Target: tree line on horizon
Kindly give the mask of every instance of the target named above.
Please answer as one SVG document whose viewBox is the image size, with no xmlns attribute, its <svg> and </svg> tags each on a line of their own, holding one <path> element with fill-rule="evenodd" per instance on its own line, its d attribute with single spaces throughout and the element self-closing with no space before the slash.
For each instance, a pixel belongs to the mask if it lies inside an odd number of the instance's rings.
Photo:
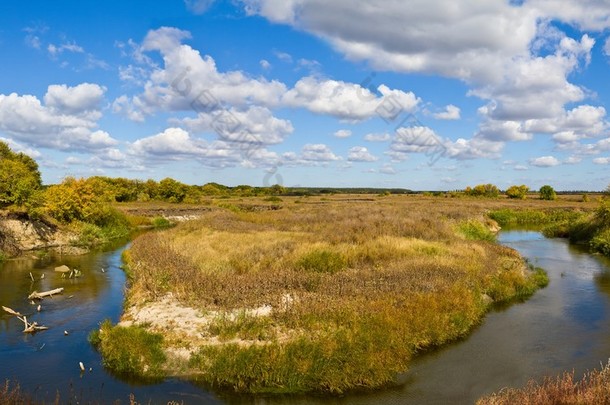
<svg viewBox="0 0 610 405">
<path fill-rule="evenodd" d="M 140 202 L 157 201 L 175 203 L 199 204 L 212 197 L 300 196 L 351 193 L 372 194 L 413 194 L 426 193 L 398 188 L 351 188 L 287 187 L 277 184 L 266 187 L 240 185 L 232 187 L 213 182 L 202 185 L 189 185 L 168 177 L 159 181 L 95 176 L 79 179 L 68 177 L 58 184 L 44 186 L 41 177 L 37 162 L 25 154 L 12 151 L 7 143 L 0 141 L 0 208 L 10 206 L 25 207 L 31 212 L 37 213 L 43 212 L 61 221 L 82 220 L 95 217 L 90 211 L 99 211 L 99 207 L 106 203 L 123 202 Z M 451 196 L 463 195 L 477 197 L 498 198 L 502 193 L 512 199 L 525 199 L 531 192 L 527 185 L 513 185 L 502 192 L 496 185 L 488 183 L 451 192 Z M 557 192 L 549 185 L 545 185 L 537 191 L 541 199 L 552 200 L 556 198 Z"/>
</svg>

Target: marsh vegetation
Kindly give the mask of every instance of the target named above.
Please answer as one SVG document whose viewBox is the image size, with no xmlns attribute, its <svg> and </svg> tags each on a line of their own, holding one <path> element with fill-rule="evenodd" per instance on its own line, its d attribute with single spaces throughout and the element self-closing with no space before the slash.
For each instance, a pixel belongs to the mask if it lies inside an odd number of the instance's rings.
<svg viewBox="0 0 610 405">
<path fill-rule="evenodd" d="M 398 373 L 407 369 L 412 358 L 422 351 L 466 336 L 494 303 L 525 299 L 549 281 L 542 270 L 528 268 L 517 253 L 494 242 L 494 223 L 485 216 L 484 204 L 475 201 L 401 196 L 369 198 L 330 198 L 282 199 L 282 203 L 266 201 L 223 201 L 221 207 L 202 214 L 201 218 L 162 232 L 151 232 L 138 238 L 126 255 L 130 280 L 125 321 L 137 324 L 137 311 L 144 312 L 152 303 L 169 298 L 197 311 L 199 320 L 177 319 L 173 323 L 148 325 L 149 332 L 163 334 L 163 345 L 168 356 L 165 373 L 191 376 L 214 386 L 244 392 L 290 393 L 311 391 L 335 393 L 380 387 L 392 383 Z"/>
</svg>

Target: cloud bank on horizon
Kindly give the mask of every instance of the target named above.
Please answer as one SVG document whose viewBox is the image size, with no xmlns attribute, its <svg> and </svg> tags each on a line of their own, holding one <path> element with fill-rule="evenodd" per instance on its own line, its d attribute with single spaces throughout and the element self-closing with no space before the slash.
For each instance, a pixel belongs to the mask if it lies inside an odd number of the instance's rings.
<svg viewBox="0 0 610 405">
<path fill-rule="evenodd" d="M 109 6 L 96 13 L 120 16 L 102 32 L 69 23 L 41 6 L 35 18 L 17 19 L 18 3 L 4 13 L 0 44 L 9 75 L 0 81 L 0 139 L 40 160 L 45 181 L 56 182 L 66 175 L 105 175 L 157 179 L 169 176 L 188 183 L 202 184 L 208 182 L 260 185 L 265 173 L 281 171 L 286 185 L 370 186 L 422 189 L 460 188 L 482 182 L 495 182 L 502 188 L 523 183 L 536 187 L 549 182 L 559 189 L 598 190 L 609 184 L 610 135 L 606 106 L 610 101 L 610 88 L 607 78 L 610 67 L 610 0 L 449 1 L 371 2 L 360 0 L 242 0 L 228 3 L 210 0 L 188 0 L 154 8 Z M 64 11 L 88 24 L 89 6 L 74 2 Z M 139 19 L 143 24 L 121 25 Z"/>
</svg>

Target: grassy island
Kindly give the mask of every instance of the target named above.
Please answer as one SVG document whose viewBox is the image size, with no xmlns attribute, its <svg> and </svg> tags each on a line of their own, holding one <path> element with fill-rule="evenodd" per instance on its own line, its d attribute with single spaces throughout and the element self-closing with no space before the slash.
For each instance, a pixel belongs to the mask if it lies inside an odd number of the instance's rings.
<svg viewBox="0 0 610 405">
<path fill-rule="evenodd" d="M 343 196 L 323 197 L 283 197 L 279 202 L 260 199 L 226 199 L 196 219 L 161 232 L 151 232 L 136 239 L 126 256 L 130 280 L 125 313 L 119 326 L 105 325 L 95 337 L 107 363 L 150 377 L 161 374 L 187 376 L 219 388 L 258 393 L 342 392 L 382 387 L 393 382 L 397 374 L 408 369 L 410 360 L 421 351 L 450 342 L 468 334 L 494 303 L 524 299 L 549 281 L 543 271 L 528 268 L 517 253 L 492 241 L 495 224 L 484 215 L 483 203 L 468 199 L 403 196 Z M 146 354 L 155 350 L 131 347 L 139 341 L 129 335 L 142 336 L 142 331 L 162 338 L 146 337 L 165 353 L 147 358 Z"/>
</svg>

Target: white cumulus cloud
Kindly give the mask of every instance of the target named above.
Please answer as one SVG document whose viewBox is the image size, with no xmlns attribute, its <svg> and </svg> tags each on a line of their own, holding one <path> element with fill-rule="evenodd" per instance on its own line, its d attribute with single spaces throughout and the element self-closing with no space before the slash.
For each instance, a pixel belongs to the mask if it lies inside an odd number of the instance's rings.
<svg viewBox="0 0 610 405">
<path fill-rule="evenodd" d="M 460 108 L 454 105 L 450 104 L 445 107 L 445 111 L 434 114 L 434 118 L 441 120 L 456 120 L 460 119 L 460 112 L 461 112 Z"/>
<path fill-rule="evenodd" d="M 119 142 L 112 138 L 107 132 L 97 129 L 97 121 L 101 116 L 99 103 L 102 98 L 105 89 L 98 85 L 85 83 L 74 87 L 69 87 L 65 85 L 50 85 L 44 98 L 45 105 L 34 95 L 0 94 L 0 132 L 9 135 L 18 142 L 22 142 L 30 146 L 72 151 L 84 151 L 107 148 L 115 145 Z"/>
<path fill-rule="evenodd" d="M 337 130 L 333 135 L 338 138 L 347 138 L 351 136 L 353 131 L 345 129 L 340 129 L 342 130 Z"/>
<path fill-rule="evenodd" d="M 552 167 L 560 165 L 561 163 L 558 159 L 553 156 L 544 156 L 535 158 L 529 160 L 530 165 L 540 167 Z"/>
<path fill-rule="evenodd" d="M 348 161 L 357 162 L 372 162 L 378 160 L 378 158 L 371 154 L 366 147 L 359 146 L 355 146 L 350 148 L 348 152 Z"/>
</svg>

